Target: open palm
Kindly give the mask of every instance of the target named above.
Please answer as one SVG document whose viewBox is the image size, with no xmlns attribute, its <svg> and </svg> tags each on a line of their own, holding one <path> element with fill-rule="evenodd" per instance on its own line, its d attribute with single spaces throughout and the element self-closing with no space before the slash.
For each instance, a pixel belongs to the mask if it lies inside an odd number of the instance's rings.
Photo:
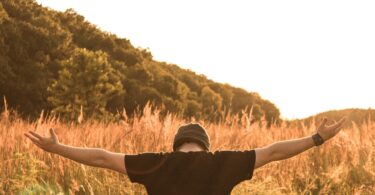
<svg viewBox="0 0 375 195">
<path fill-rule="evenodd" d="M 31 131 L 28 131 L 30 132 L 23 134 L 27 137 L 36 145 L 40 148 L 48 152 L 51 152 L 55 146 L 56 147 L 59 143 L 59 141 L 57 136 L 53 129 L 51 129 L 53 128 L 49 129 L 50 135 L 49 137 L 45 137 L 35 132 Z"/>
<path fill-rule="evenodd" d="M 322 122 L 317 129 L 318 134 L 322 137 L 324 141 L 325 141 L 333 137 L 340 131 L 343 126 L 344 122 L 345 122 L 346 118 L 344 117 L 337 122 L 331 125 L 327 126 L 327 118 L 324 118 Z"/>
</svg>

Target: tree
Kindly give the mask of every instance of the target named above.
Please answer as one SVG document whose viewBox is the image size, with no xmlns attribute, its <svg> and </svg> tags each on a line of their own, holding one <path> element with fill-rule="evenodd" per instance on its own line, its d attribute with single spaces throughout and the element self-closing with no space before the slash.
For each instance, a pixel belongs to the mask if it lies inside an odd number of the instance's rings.
<svg viewBox="0 0 375 195">
<path fill-rule="evenodd" d="M 125 93 L 122 86 L 119 76 L 117 75 L 108 61 L 108 57 L 104 52 L 98 51 L 94 52 L 83 49 L 75 49 L 74 53 L 71 58 L 62 62 L 58 78 L 48 89 L 50 95 L 47 100 L 54 106 L 53 112 L 57 113 L 70 118 L 75 118 L 79 115 L 81 106 L 83 107 L 83 111 L 86 115 L 98 118 L 103 116 L 109 114 L 106 108 L 108 101 L 117 96 L 121 96 Z"/>
<path fill-rule="evenodd" d="M 138 99 L 138 103 L 141 107 L 142 108 L 149 102 L 150 102 L 154 105 L 159 106 L 162 104 L 162 96 L 156 89 L 148 87 L 144 87 L 140 90 L 140 94 L 141 94 Z"/>
<path fill-rule="evenodd" d="M 274 104 L 267 100 L 263 100 L 261 107 L 264 112 L 268 127 L 269 125 L 276 123 L 274 124 L 279 124 L 281 122 L 280 119 L 280 112 Z"/>
<path fill-rule="evenodd" d="M 100 116 L 107 112 L 115 113 L 125 107 L 130 116 L 137 108 L 142 108 L 149 100 L 158 106 L 163 104 L 164 113 L 170 112 L 186 116 L 212 120 L 218 119 L 227 112 L 240 115 L 244 113 L 248 114 L 252 110 L 254 120 L 260 120 L 263 116 L 271 122 L 276 120 L 279 116 L 277 108 L 272 104 L 263 103 L 262 99 L 259 95 L 225 84 L 217 83 L 200 74 L 181 68 L 177 65 L 153 60 L 152 55 L 148 50 L 134 47 L 129 40 L 101 30 L 72 9 L 63 12 L 59 12 L 42 7 L 34 0 L 2 0 L 0 6 L 0 97 L 6 96 L 10 107 L 17 110 L 21 115 L 30 118 L 38 117 L 41 110 L 48 111 L 52 110 L 63 115 L 76 115 L 82 105 L 85 110 L 85 116 L 92 114 Z"/>
<path fill-rule="evenodd" d="M 207 86 L 202 89 L 201 96 L 203 106 L 204 114 L 206 114 L 206 116 L 210 116 L 210 119 L 216 120 L 220 118 L 217 117 L 220 117 L 222 104 L 222 97 L 218 94 L 213 91 L 210 87 Z"/>
<path fill-rule="evenodd" d="M 4 21 L 9 19 L 8 13 L 6 11 L 3 7 L 1 3 L 0 4 L 0 23 L 1 25 Z"/>
<path fill-rule="evenodd" d="M 198 102 L 191 100 L 187 100 L 186 103 L 186 108 L 184 112 L 184 116 L 189 118 L 194 117 L 197 119 L 199 119 L 201 116 L 201 111 L 202 107 Z"/>
<path fill-rule="evenodd" d="M 158 90 L 160 92 L 165 95 L 174 99 L 179 99 L 180 97 L 179 84 L 177 80 L 171 76 L 169 75 L 163 75 L 156 78 L 155 77 L 154 85 Z"/>
</svg>

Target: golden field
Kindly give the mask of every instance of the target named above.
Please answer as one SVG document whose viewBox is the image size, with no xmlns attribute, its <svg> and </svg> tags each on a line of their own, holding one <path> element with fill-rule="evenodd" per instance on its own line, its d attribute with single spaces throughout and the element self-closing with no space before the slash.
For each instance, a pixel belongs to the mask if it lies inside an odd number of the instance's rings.
<svg viewBox="0 0 375 195">
<path fill-rule="evenodd" d="M 33 145 L 23 134 L 29 130 L 35 130 L 43 134 L 47 134 L 49 128 L 54 128 L 61 143 L 75 146 L 90 147 L 99 147 L 107 150 L 131 154 L 147 152 L 171 151 L 173 138 L 177 128 L 182 124 L 190 122 L 173 115 L 161 117 L 158 110 L 154 111 L 148 106 L 143 110 L 143 114 L 139 114 L 130 119 L 125 117 L 120 122 L 105 123 L 87 119 L 80 123 L 76 122 L 63 122 L 57 118 L 42 115 L 37 121 L 27 121 L 6 110 L 2 112 L 0 123 L 0 194 L 131 194 L 146 194 L 144 188 L 140 185 L 130 183 L 126 175 L 108 170 L 82 165 L 56 155 L 45 152 Z M 370 121 L 357 125 L 353 123 L 344 128 L 337 136 L 320 147 L 311 149 L 293 158 L 278 162 L 274 162 L 254 171 L 253 179 L 242 183 L 235 188 L 232 194 L 375 194 L 375 124 Z M 210 123 L 198 120 L 207 130 L 210 136 L 212 145 L 211 150 L 247 150 L 267 145 L 279 140 L 291 139 L 311 135 L 315 129 L 315 123 L 305 126 L 301 124 L 273 126 L 268 128 L 260 123 L 254 123 L 250 124 L 251 116 L 244 116 L 240 118 L 235 116 L 229 116 L 219 123 Z"/>
</svg>

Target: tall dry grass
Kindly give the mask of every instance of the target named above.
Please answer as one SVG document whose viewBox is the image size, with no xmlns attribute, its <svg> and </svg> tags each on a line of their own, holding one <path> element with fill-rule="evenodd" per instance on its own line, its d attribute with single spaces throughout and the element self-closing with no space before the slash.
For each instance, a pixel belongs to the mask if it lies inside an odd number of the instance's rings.
<svg viewBox="0 0 375 195">
<path fill-rule="evenodd" d="M 61 143 L 77 146 L 88 147 L 98 147 L 113 151 L 131 154 L 147 152 L 171 151 L 173 137 L 179 125 L 190 122 L 171 115 L 161 119 L 158 111 L 152 112 L 149 106 L 143 110 L 143 115 L 139 115 L 131 119 L 126 118 L 119 122 L 106 124 L 90 120 L 79 123 L 65 123 L 56 118 L 41 116 L 39 120 L 31 122 L 23 120 L 15 114 L 7 110 L 1 114 L 0 126 L 0 194 L 146 194 L 142 186 L 130 183 L 126 176 L 107 170 L 82 165 L 61 157 L 44 152 L 35 146 L 22 135 L 25 131 L 33 129 L 40 133 L 45 134 L 50 127 L 55 128 Z M 352 128 L 345 128 L 332 140 L 318 148 L 314 148 L 300 155 L 287 160 L 271 163 L 255 171 L 252 181 L 243 182 L 234 189 L 233 194 L 359 194 L 375 194 L 375 124 L 369 121 L 360 125 L 352 124 Z M 276 141 L 297 138 L 310 135 L 315 131 L 314 123 L 309 127 L 303 126 L 302 128 L 281 126 L 267 128 L 262 126 L 258 123 L 250 124 L 249 115 L 241 118 L 228 116 L 225 121 L 216 124 L 199 121 L 207 128 L 212 144 L 212 150 L 246 150 L 267 145 Z"/>
</svg>

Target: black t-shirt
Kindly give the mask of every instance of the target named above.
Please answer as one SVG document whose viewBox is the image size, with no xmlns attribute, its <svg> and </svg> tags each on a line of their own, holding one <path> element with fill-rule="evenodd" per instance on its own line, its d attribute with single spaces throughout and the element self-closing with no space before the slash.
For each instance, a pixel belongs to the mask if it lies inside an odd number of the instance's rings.
<svg viewBox="0 0 375 195">
<path fill-rule="evenodd" d="M 146 153 L 135 155 L 125 155 L 125 164 L 130 181 L 142 184 L 146 187 L 148 194 L 153 195 L 181 195 L 185 194 L 192 195 L 215 195 L 230 194 L 234 186 L 245 180 L 252 179 L 255 161 L 255 150 L 247 150 L 245 151 L 217 151 L 213 153 L 204 151 L 200 152 L 185 152 L 155 153 Z"/>
</svg>

